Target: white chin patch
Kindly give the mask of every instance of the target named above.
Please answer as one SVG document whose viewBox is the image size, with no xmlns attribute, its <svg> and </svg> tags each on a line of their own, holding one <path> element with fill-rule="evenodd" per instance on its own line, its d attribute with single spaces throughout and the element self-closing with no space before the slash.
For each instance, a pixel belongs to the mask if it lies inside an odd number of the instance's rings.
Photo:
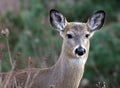
<svg viewBox="0 0 120 88">
<path fill-rule="evenodd" d="M 84 66 L 86 62 L 87 58 L 81 57 L 78 59 L 75 58 L 71 59 L 71 63 L 74 65 L 81 67 L 84 69 Z"/>
</svg>

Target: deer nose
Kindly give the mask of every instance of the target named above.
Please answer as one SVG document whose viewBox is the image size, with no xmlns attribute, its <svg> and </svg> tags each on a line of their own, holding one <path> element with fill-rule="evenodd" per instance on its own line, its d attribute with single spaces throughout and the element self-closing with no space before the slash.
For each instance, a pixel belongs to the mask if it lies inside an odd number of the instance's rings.
<svg viewBox="0 0 120 88">
<path fill-rule="evenodd" d="M 80 56 L 84 55 L 86 52 L 87 51 L 83 48 L 82 47 L 78 47 L 77 49 L 76 47 L 75 54 L 76 54 Z"/>
</svg>

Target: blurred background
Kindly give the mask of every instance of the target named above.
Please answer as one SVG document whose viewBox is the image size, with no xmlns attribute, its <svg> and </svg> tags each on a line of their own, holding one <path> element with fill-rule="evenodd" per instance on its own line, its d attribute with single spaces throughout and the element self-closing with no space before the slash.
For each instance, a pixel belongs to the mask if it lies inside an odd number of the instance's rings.
<svg viewBox="0 0 120 88">
<path fill-rule="evenodd" d="M 62 38 L 60 37 L 58 32 L 51 27 L 49 20 L 49 10 L 53 8 L 57 9 L 58 10 L 64 14 L 68 21 L 71 21 L 86 22 L 88 18 L 91 14 L 97 10 L 104 10 L 106 13 L 106 20 L 103 28 L 92 37 L 91 42 L 90 52 L 88 60 L 86 64 L 84 76 L 82 80 L 80 88 L 120 88 L 120 0 L 0 0 L 0 30 L 5 30 L 3 29 L 8 28 L 10 33 L 8 37 L 8 44 L 7 42 L 6 37 L 4 37 L 0 36 L 0 54 L 1 70 L 2 72 L 6 72 L 11 70 L 11 67 L 9 59 L 8 45 L 9 45 L 10 49 L 10 52 L 12 56 L 12 59 L 16 61 L 16 70 L 19 69 L 24 69 L 28 67 L 28 64 L 31 64 L 32 67 L 47 67 L 51 66 L 56 62 L 58 57 L 60 54 L 62 43 Z"/>
</svg>

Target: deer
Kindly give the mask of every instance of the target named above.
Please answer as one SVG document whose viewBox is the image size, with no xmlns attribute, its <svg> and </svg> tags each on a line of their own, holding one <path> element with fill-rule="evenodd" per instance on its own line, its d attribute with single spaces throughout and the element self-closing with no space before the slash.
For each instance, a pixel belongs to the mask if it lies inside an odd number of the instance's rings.
<svg viewBox="0 0 120 88">
<path fill-rule="evenodd" d="M 105 18 L 105 11 L 101 10 L 99 10 L 94 13 L 89 17 L 87 22 L 86 23 L 80 22 L 68 22 L 63 14 L 58 11 L 54 9 L 51 9 L 50 12 L 50 22 L 53 28 L 57 30 L 60 34 L 60 35 L 63 39 L 63 42 L 61 52 L 57 62 L 56 63 L 56 64 L 51 67 L 45 68 L 35 68 L 28 70 L 20 72 L 14 72 L 9 83 L 11 85 L 5 88 L 17 88 L 14 86 L 14 87 L 12 86 L 16 83 L 17 86 L 22 86 L 19 88 L 23 88 L 23 86 L 25 87 L 28 76 L 30 81 L 27 82 L 29 85 L 30 86 L 25 88 L 78 88 L 79 86 L 84 73 L 85 65 L 88 57 L 90 44 L 90 39 L 96 31 L 98 31 L 103 26 Z M 14 84 L 14 77 L 16 81 Z M 30 72 L 30 77 L 29 75 Z"/>
</svg>

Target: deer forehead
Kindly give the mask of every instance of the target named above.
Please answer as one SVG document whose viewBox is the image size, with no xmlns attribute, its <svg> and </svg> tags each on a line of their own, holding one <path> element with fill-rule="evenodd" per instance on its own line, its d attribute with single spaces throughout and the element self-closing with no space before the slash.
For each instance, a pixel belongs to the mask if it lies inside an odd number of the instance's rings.
<svg viewBox="0 0 120 88">
<path fill-rule="evenodd" d="M 77 34 L 81 34 L 82 33 L 83 34 L 85 32 L 90 32 L 88 30 L 88 26 L 87 28 L 86 23 L 72 22 L 71 22 L 66 25 L 64 33 L 67 34 L 74 34 L 72 33 Z"/>
</svg>

